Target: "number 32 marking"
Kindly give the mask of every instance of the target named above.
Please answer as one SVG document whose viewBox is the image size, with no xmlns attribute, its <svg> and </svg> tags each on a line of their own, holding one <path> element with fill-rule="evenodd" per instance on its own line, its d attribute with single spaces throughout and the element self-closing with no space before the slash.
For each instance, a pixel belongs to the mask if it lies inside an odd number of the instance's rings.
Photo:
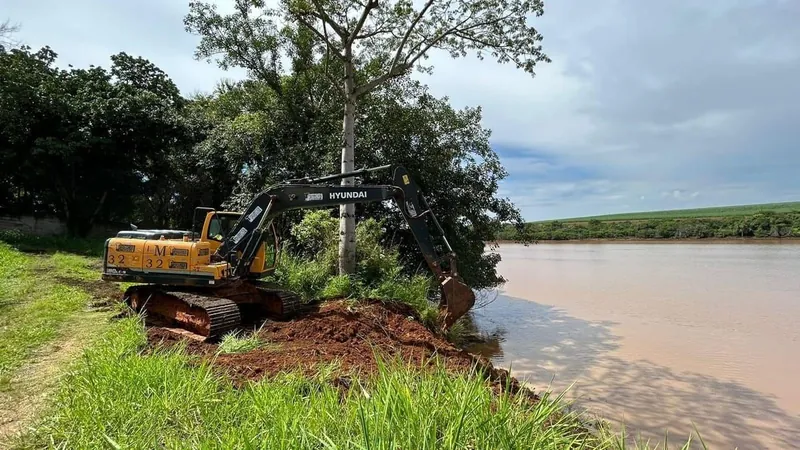
<svg viewBox="0 0 800 450">
<path fill-rule="evenodd" d="M 116 262 L 116 264 L 124 264 L 125 260 L 125 256 L 123 255 L 119 255 L 118 259 Z M 114 264 L 115 264 L 115 256 L 113 255 L 109 255 L 108 259 L 108 263 L 113 265 Z"/>
</svg>

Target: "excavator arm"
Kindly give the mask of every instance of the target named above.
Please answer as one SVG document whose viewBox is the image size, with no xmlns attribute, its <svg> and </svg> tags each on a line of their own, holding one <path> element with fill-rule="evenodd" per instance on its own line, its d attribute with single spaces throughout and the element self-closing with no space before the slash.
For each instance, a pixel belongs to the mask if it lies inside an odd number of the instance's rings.
<svg viewBox="0 0 800 450">
<path fill-rule="evenodd" d="M 457 272 L 456 256 L 449 244 L 439 223 L 421 191 L 403 166 L 394 167 L 394 183 L 390 185 L 366 185 L 344 186 L 329 182 L 391 167 L 383 166 L 375 168 L 367 169 L 315 179 L 292 180 L 271 187 L 256 196 L 224 239 L 214 256 L 215 260 L 225 260 L 232 266 L 232 277 L 248 277 L 248 271 L 258 249 L 265 237 L 267 228 L 273 219 L 287 210 L 337 206 L 342 204 L 365 203 L 394 200 L 413 234 L 427 264 L 441 286 L 442 296 L 441 306 L 443 325 L 446 329 L 474 305 L 475 296 L 472 290 L 464 284 Z M 443 254 L 437 253 L 429 229 L 428 218 L 441 234 L 446 250 Z"/>
</svg>

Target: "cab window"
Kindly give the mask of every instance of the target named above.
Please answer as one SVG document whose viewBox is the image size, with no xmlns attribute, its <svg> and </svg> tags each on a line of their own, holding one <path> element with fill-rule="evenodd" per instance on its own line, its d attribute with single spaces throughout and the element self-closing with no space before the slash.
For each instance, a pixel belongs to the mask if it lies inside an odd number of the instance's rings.
<svg viewBox="0 0 800 450">
<path fill-rule="evenodd" d="M 239 217 L 235 215 L 223 215 L 215 214 L 212 218 L 209 224 L 207 236 L 206 237 L 211 240 L 222 241 L 236 223 Z"/>
<path fill-rule="evenodd" d="M 222 226 L 219 216 L 214 215 L 209 224 L 207 238 L 214 240 L 221 241 L 223 236 L 221 232 Z"/>
</svg>

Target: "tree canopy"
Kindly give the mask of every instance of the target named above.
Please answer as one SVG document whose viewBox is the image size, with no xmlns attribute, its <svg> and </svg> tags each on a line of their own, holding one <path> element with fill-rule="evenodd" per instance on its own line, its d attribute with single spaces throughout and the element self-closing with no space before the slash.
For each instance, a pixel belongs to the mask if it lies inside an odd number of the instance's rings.
<svg viewBox="0 0 800 450">
<path fill-rule="evenodd" d="M 276 80 L 252 78 L 236 82 L 220 82 L 210 94 L 183 97 L 168 75 L 146 59 L 121 52 L 110 56 L 108 67 L 57 68 L 55 52 L 48 47 L 35 51 L 27 47 L 0 50 L 0 177 L 0 214 L 56 215 L 67 223 L 70 234 L 86 235 L 94 224 L 109 221 L 146 227 L 189 228 L 195 206 L 240 209 L 268 185 L 292 178 L 337 173 L 341 140 L 341 108 L 323 74 L 325 63 L 304 57 L 302 36 L 293 36 L 297 50 L 289 72 Z M 507 174 L 489 143 L 490 132 L 480 125 L 481 108 L 452 109 L 446 98 L 433 97 L 424 85 L 403 75 L 364 95 L 356 117 L 359 125 L 362 165 L 400 164 L 406 166 L 424 190 L 460 260 L 460 270 L 468 283 L 476 289 L 494 286 L 503 280 L 496 274 L 497 255 L 484 254 L 484 241 L 492 239 L 503 221 L 521 224 L 520 214 L 510 201 L 497 197 L 498 182 Z M 397 245 L 408 272 L 420 271 L 422 260 L 415 243 L 391 202 L 357 206 L 354 214 L 357 221 L 369 217 L 383 221 L 383 245 Z M 303 212 L 282 215 L 278 223 L 283 239 L 292 240 L 291 229 Z M 390 183 L 391 173 L 375 173 L 365 177 L 363 182 Z"/>
<path fill-rule="evenodd" d="M 249 74 L 269 86 L 279 98 L 286 94 L 281 80 L 283 56 L 291 57 L 295 71 L 307 72 L 314 66 L 315 83 L 327 86 L 326 93 L 332 93 L 342 107 L 340 171 L 346 173 L 355 170 L 357 106 L 365 96 L 391 80 L 407 76 L 414 67 L 426 72 L 431 70 L 421 63 L 434 50 L 443 51 L 456 59 L 474 51 L 480 60 L 490 53 L 499 63 L 511 63 L 533 76 L 536 63 L 550 61 L 540 46 L 542 36 L 529 22 L 529 16 L 540 16 L 543 12 L 543 0 L 465 0 L 442 2 L 427 1 L 418 8 L 409 0 L 386 1 L 368 0 L 282 0 L 270 7 L 265 0 L 234 0 L 233 12 L 226 14 L 219 13 L 215 3 L 190 2 L 190 11 L 184 20 L 187 30 L 198 34 L 202 38 L 195 55 L 202 59 L 216 58 L 221 67 L 239 66 L 247 69 Z M 339 273 L 351 273 L 355 268 L 355 205 L 341 205 L 340 213 Z M 370 150 L 359 144 L 358 161 L 368 159 Z M 343 178 L 341 184 L 352 185 L 352 178 Z M 358 135 L 366 131 L 359 126 Z"/>
</svg>

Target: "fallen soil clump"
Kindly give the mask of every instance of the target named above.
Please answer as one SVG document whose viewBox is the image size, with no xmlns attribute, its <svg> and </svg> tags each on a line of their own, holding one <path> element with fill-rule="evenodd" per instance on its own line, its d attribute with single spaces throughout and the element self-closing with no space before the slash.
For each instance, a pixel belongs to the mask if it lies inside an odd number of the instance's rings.
<svg viewBox="0 0 800 450">
<path fill-rule="evenodd" d="M 251 380 L 255 381 L 286 371 L 298 370 L 313 375 L 321 364 L 338 363 L 337 377 L 374 373 L 377 369 L 376 354 L 386 361 L 399 358 L 406 363 L 420 368 L 431 367 L 438 361 L 451 373 L 467 373 L 475 367 L 487 380 L 495 393 L 508 392 L 537 402 L 538 396 L 523 386 L 504 369 L 494 368 L 489 360 L 458 348 L 440 336 L 433 333 L 420 322 L 411 308 L 406 305 L 368 300 L 357 302 L 336 300 L 323 303 L 307 314 L 289 321 L 266 321 L 257 333 L 262 345 L 253 350 L 239 353 L 219 353 L 219 344 L 192 340 L 164 328 L 156 327 L 147 329 L 150 347 L 169 346 L 184 342 L 188 352 L 212 361 L 215 368 L 228 375 L 238 384 Z"/>
</svg>

